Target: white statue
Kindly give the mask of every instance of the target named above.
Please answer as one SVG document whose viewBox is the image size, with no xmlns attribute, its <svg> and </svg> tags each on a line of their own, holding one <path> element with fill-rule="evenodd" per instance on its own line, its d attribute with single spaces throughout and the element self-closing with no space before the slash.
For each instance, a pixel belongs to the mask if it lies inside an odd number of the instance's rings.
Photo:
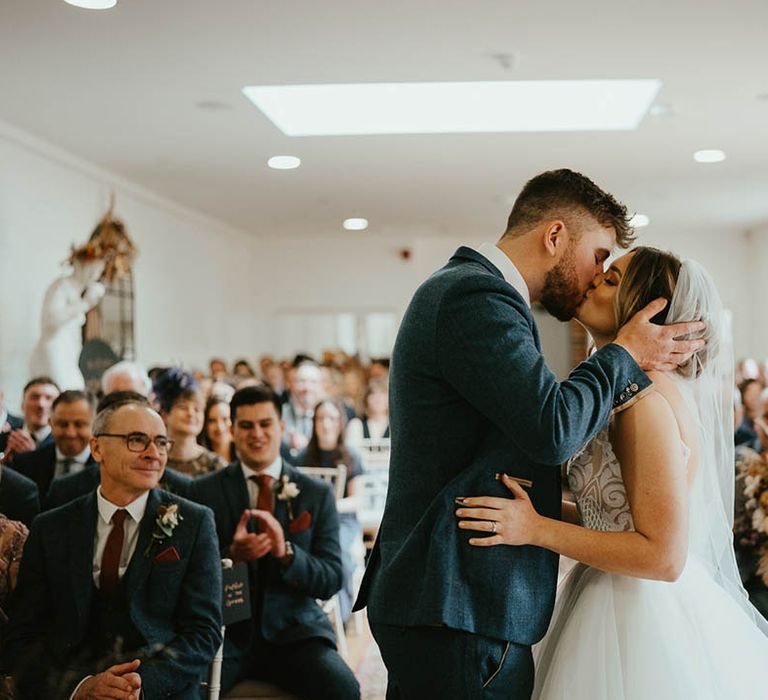
<svg viewBox="0 0 768 700">
<path fill-rule="evenodd" d="M 44 298 L 41 316 L 41 336 L 32 354 L 30 364 L 31 376 L 50 376 L 61 389 L 83 389 L 85 385 L 83 376 L 79 368 L 79 359 L 82 349 L 82 333 L 86 312 L 98 303 L 105 293 L 105 287 L 99 282 L 105 267 L 105 259 L 80 260 L 76 258 L 72 261 L 73 268 L 70 274 L 59 277 L 49 286 Z"/>
</svg>

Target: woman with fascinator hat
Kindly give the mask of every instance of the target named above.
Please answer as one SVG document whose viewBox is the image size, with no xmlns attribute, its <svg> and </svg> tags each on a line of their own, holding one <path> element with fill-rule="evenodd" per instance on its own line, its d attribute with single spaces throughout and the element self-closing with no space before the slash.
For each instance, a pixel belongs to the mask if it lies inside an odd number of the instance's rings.
<svg viewBox="0 0 768 700">
<path fill-rule="evenodd" d="M 203 428 L 204 420 L 204 401 L 194 377 L 189 373 L 177 368 L 170 368 L 157 375 L 153 388 L 161 413 L 173 445 L 169 452 L 167 466 L 188 476 L 196 477 L 226 466 L 225 462 L 219 455 L 199 444 L 197 438 Z"/>
<path fill-rule="evenodd" d="M 563 522 L 538 515 L 523 487 L 505 475 L 500 476 L 514 498 L 469 497 L 457 510 L 459 527 L 468 531 L 470 547 L 534 545 L 554 551 L 579 561 L 561 585 L 549 632 L 535 650 L 536 676 L 533 696 L 542 700 L 611 700 L 748 699 L 764 695 L 768 676 L 768 623 L 750 606 L 738 574 L 732 544 L 734 498 L 732 385 L 734 365 L 726 315 L 711 277 L 700 265 L 652 248 L 640 247 L 619 258 L 588 292 L 576 316 L 599 348 L 613 340 L 622 324 L 651 300 L 663 296 L 670 303 L 653 321 L 663 325 L 700 319 L 706 321 L 705 347 L 674 372 L 652 372 L 653 390 L 612 417 L 610 423 L 568 464 L 568 481 L 576 503 L 563 503 Z"/>
</svg>

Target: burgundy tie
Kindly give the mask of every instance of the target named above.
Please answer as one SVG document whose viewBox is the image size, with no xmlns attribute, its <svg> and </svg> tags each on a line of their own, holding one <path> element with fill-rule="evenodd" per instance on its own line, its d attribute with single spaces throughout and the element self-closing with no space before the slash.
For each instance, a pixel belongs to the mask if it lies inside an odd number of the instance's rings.
<svg viewBox="0 0 768 700">
<path fill-rule="evenodd" d="M 112 516 L 113 527 L 108 536 L 101 563 L 100 576 L 99 580 L 101 594 L 112 597 L 116 592 L 119 580 L 119 568 L 124 539 L 124 529 L 123 524 L 128 511 L 124 509 L 118 509 Z"/>
<path fill-rule="evenodd" d="M 261 475 L 254 475 L 249 478 L 258 484 L 259 489 L 256 506 L 257 509 L 273 513 L 273 496 L 271 488 L 272 477 L 268 475 Z"/>
</svg>

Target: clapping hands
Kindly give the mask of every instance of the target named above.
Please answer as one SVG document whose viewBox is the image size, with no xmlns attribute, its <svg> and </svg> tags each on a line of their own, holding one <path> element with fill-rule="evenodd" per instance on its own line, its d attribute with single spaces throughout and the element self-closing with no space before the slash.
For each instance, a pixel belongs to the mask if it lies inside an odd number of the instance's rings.
<svg viewBox="0 0 768 700">
<path fill-rule="evenodd" d="M 230 556 L 237 562 L 256 560 L 270 554 L 277 558 L 282 558 L 286 552 L 284 533 L 282 527 L 272 514 L 267 511 L 255 509 L 246 509 L 243 513 L 235 531 L 230 549 Z M 256 533 L 248 531 L 247 527 L 251 518 L 257 519 L 261 531 Z"/>
</svg>

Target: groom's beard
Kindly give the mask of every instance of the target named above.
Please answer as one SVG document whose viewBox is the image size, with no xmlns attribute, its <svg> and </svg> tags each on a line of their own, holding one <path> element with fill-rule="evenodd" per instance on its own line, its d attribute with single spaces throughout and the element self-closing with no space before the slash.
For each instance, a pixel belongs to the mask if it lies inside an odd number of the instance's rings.
<svg viewBox="0 0 768 700">
<path fill-rule="evenodd" d="M 570 321 L 575 315 L 584 297 L 584 292 L 580 290 L 574 260 L 574 252 L 571 243 L 560 262 L 547 273 L 540 300 L 545 309 L 553 316 L 561 321 Z"/>
</svg>

